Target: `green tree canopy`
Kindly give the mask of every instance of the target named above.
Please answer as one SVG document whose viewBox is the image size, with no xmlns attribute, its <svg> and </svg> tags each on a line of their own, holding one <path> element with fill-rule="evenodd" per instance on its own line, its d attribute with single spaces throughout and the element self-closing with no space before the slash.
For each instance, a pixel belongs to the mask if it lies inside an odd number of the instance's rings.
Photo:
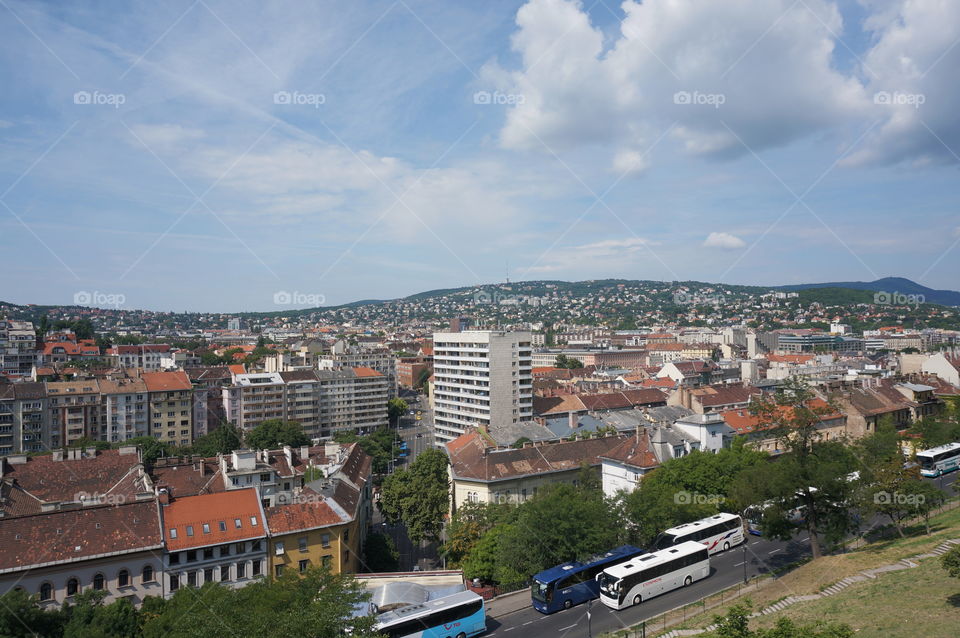
<svg viewBox="0 0 960 638">
<path fill-rule="evenodd" d="M 398 419 L 408 412 L 409 407 L 406 401 L 400 398 L 396 397 L 389 400 L 387 405 L 388 411 L 388 415 L 390 419 Z"/>
<path fill-rule="evenodd" d="M 310 444 L 312 440 L 305 434 L 301 425 L 294 421 L 285 421 L 281 419 L 270 419 L 264 421 L 246 434 L 245 440 L 247 447 L 258 450 L 275 449 L 288 445 L 292 447 L 297 447 Z"/>
<path fill-rule="evenodd" d="M 214 430 L 196 439 L 191 446 L 191 453 L 206 457 L 211 457 L 220 454 L 226 454 L 243 447 L 242 436 L 238 428 L 231 423 L 223 422 Z"/>
<path fill-rule="evenodd" d="M 366 571 L 373 572 L 391 572 L 399 570 L 399 553 L 392 538 L 386 534 L 372 533 L 367 536 L 364 546 L 364 566 Z"/>
<path fill-rule="evenodd" d="M 438 540 L 444 519 L 449 509 L 449 477 L 447 468 L 449 461 L 445 453 L 438 449 L 432 448 L 420 453 L 408 469 L 402 469 L 390 475 L 384 480 L 381 491 L 380 508 L 385 517 L 392 522 L 403 522 L 406 526 L 410 539 L 417 543 L 424 539 Z"/>
<path fill-rule="evenodd" d="M 137 437 L 113 444 L 114 448 L 133 445 L 141 447 L 142 460 L 144 464 L 151 464 L 159 458 L 172 455 L 172 448 L 167 442 L 160 441 L 153 437 L 147 436 Z"/>
</svg>

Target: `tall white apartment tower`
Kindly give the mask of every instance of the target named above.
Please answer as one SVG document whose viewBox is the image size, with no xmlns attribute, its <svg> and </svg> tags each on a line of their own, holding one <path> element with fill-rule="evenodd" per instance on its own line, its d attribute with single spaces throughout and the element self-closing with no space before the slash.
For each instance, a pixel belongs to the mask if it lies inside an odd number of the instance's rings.
<svg viewBox="0 0 960 638">
<path fill-rule="evenodd" d="M 442 445 L 464 433 L 470 426 L 513 423 L 533 418 L 533 398 L 531 364 L 531 333 L 481 330 L 468 330 L 461 332 L 434 333 L 434 427 L 436 444 Z"/>
</svg>

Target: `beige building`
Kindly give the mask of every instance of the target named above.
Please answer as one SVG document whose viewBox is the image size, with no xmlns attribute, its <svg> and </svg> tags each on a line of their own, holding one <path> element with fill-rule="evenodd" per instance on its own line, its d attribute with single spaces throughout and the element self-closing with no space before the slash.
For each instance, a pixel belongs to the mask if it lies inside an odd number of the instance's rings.
<svg viewBox="0 0 960 638">
<path fill-rule="evenodd" d="M 480 431 L 472 430 L 445 445 L 450 459 L 451 512 L 467 502 L 502 503 L 521 503 L 532 497 L 545 486 L 557 483 L 577 483 L 584 463 L 600 477 L 601 456 L 606 455 L 625 440 L 624 436 L 609 436 L 568 441 L 528 443 L 521 448 L 497 448 L 491 439 Z"/>
<path fill-rule="evenodd" d="M 159 440 L 180 446 L 189 445 L 193 439 L 192 414 L 192 385 L 186 373 L 182 371 L 173 372 L 148 372 L 141 374 L 148 393 L 149 426 L 151 435 Z"/>
</svg>

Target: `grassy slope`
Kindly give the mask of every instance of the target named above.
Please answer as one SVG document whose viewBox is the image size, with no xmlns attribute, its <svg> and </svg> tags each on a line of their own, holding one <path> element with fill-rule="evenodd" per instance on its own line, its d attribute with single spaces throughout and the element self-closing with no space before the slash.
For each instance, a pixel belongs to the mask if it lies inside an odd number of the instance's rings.
<svg viewBox="0 0 960 638">
<path fill-rule="evenodd" d="M 782 615 L 807 623 L 817 621 L 849 623 L 858 632 L 857 636 L 884 636 L 888 638 L 955 638 L 960 635 L 960 580 L 948 578 L 939 565 L 939 558 L 921 560 L 919 567 L 880 575 L 875 579 L 854 584 L 835 595 L 819 600 L 797 603 L 773 614 L 752 620 L 751 627 L 770 626 Z M 960 508 L 956 508 L 931 519 L 931 535 L 926 535 L 922 526 L 910 528 L 906 539 L 894 538 L 875 542 L 844 554 L 827 556 L 793 570 L 750 595 L 754 610 L 761 609 L 788 596 L 815 594 L 848 576 L 932 550 L 945 540 L 960 537 Z M 729 605 L 724 605 L 681 624 L 685 628 L 702 627 L 710 623 L 715 614 L 724 614 Z"/>
</svg>

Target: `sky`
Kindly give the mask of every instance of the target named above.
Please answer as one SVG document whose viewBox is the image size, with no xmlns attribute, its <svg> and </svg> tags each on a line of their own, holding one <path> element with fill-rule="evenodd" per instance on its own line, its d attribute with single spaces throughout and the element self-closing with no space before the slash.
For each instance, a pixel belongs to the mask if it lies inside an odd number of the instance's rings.
<svg viewBox="0 0 960 638">
<path fill-rule="evenodd" d="M 0 300 L 16 303 L 81 304 L 177 311 L 270 311 L 407 295 L 426 290 L 519 280 L 627 278 L 767 285 L 906 277 L 933 288 L 960 289 L 960 83 L 960 3 L 953 0 L 616 0 L 262 2 L 202 0 L 124 3 L 0 1 L 0 256 Z"/>
</svg>

